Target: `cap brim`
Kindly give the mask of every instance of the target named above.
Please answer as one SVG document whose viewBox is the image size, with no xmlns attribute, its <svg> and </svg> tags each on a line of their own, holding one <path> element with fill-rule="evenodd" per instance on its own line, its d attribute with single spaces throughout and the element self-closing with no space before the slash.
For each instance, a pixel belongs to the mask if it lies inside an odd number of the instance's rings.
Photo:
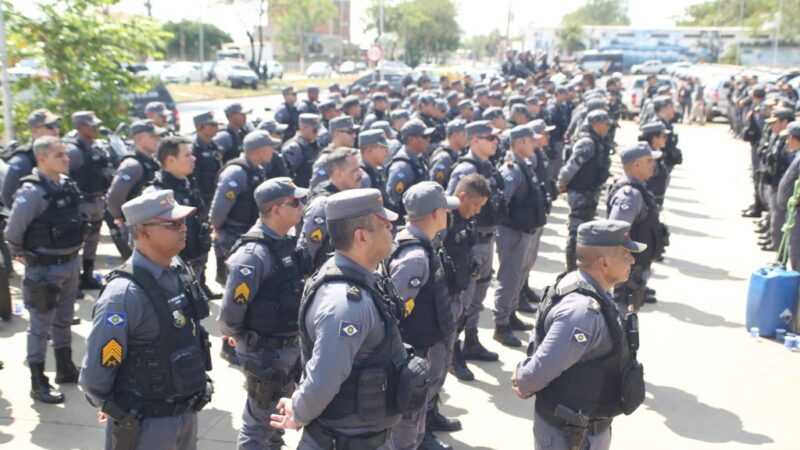
<svg viewBox="0 0 800 450">
<path fill-rule="evenodd" d="M 556 128 L 555 126 L 550 125 L 545 128 L 545 131 L 550 132 Z"/>
<path fill-rule="evenodd" d="M 181 205 L 176 203 L 172 209 L 165 213 L 154 217 L 155 220 L 163 222 L 175 222 L 183 219 L 196 212 L 198 208 Z"/>
<path fill-rule="evenodd" d="M 167 134 L 168 132 L 168 130 L 164 128 L 156 127 L 155 126 L 152 134 L 153 134 L 157 136 L 163 136 Z"/>
<path fill-rule="evenodd" d="M 436 130 L 434 129 L 436 128 L 427 128 L 423 131 L 422 135 L 425 136 L 430 136 L 434 134 Z"/>
<path fill-rule="evenodd" d="M 648 246 L 646 244 L 637 242 L 632 240 L 629 238 L 620 246 L 623 248 L 633 253 L 640 253 L 646 250 Z"/>
<path fill-rule="evenodd" d="M 778 118 L 774 116 L 766 119 L 765 118 L 765 123 L 770 124 L 774 123 L 778 121 Z"/>
<path fill-rule="evenodd" d="M 654 159 L 659 159 L 663 156 L 663 152 L 658 150 L 655 150 L 651 151 L 651 157 Z"/>
<path fill-rule="evenodd" d="M 295 187 L 295 189 L 292 195 L 294 198 L 298 199 L 307 197 L 310 191 L 307 189 L 299 187 Z"/>
<path fill-rule="evenodd" d="M 446 204 L 446 209 L 451 210 L 457 209 L 460 205 L 460 200 L 458 197 L 452 196 L 445 196 Z"/>
<path fill-rule="evenodd" d="M 61 120 L 61 116 L 48 116 L 44 122 L 45 125 L 51 125 L 56 123 L 60 121 Z"/>
<path fill-rule="evenodd" d="M 789 130 L 788 128 L 779 132 L 779 136 L 784 137 L 789 135 Z"/>
<path fill-rule="evenodd" d="M 288 125 L 282 124 L 280 124 L 276 126 L 274 131 L 279 133 L 283 133 L 284 132 L 288 129 Z"/>
<path fill-rule="evenodd" d="M 398 214 L 388 209 L 384 208 L 383 209 L 383 213 L 375 213 L 387 220 L 391 222 L 395 222 L 399 218 Z"/>
</svg>

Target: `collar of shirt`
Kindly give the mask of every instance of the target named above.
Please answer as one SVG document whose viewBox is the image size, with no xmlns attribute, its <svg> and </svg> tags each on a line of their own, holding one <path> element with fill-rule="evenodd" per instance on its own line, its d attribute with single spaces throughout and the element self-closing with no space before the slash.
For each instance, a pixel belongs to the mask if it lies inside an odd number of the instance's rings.
<svg viewBox="0 0 800 450">
<path fill-rule="evenodd" d="M 594 288 L 595 292 L 601 295 L 608 300 L 611 301 L 612 299 L 611 295 L 599 285 L 599 283 L 589 274 L 579 269 L 578 272 L 578 276 L 588 283 Z"/>
<path fill-rule="evenodd" d="M 355 270 L 360 273 L 364 275 L 368 283 L 374 283 L 379 275 L 377 272 L 373 272 L 369 271 L 362 266 L 346 256 L 342 254 L 337 251 L 335 251 L 332 259 L 336 265 L 341 268 L 346 268 Z"/>
<path fill-rule="evenodd" d="M 288 236 L 281 236 L 276 232 L 270 228 L 260 220 L 254 225 L 253 229 L 264 233 L 271 238 L 279 240 L 288 238 Z"/>
<path fill-rule="evenodd" d="M 173 257 L 171 261 L 170 268 L 166 269 L 157 264 L 138 251 L 138 249 L 134 249 L 131 258 L 131 263 L 146 270 L 157 280 L 166 272 L 177 272 L 180 266 L 177 258 Z"/>
<path fill-rule="evenodd" d="M 639 185 L 643 185 L 644 183 L 643 181 L 631 175 L 626 174 L 625 176 L 627 180 L 629 180 L 631 183 Z"/>
<path fill-rule="evenodd" d="M 431 242 L 431 239 L 421 230 L 413 224 L 408 224 L 404 230 L 413 237 L 418 239 L 424 242 Z"/>
<path fill-rule="evenodd" d="M 59 181 L 55 181 L 51 178 L 42 173 L 37 167 L 34 167 L 32 171 L 37 174 L 44 180 L 52 186 L 55 187 L 60 187 L 63 183 L 65 178 L 64 175 L 59 175 Z"/>
</svg>

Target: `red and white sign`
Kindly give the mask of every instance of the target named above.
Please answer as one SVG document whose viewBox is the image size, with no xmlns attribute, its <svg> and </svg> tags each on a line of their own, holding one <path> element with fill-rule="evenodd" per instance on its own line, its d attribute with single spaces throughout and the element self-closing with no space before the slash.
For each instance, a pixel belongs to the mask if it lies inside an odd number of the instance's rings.
<svg viewBox="0 0 800 450">
<path fill-rule="evenodd" d="M 382 48 L 378 45 L 373 45 L 367 50 L 366 55 L 368 60 L 373 63 L 379 62 L 383 57 L 383 53 Z"/>
</svg>

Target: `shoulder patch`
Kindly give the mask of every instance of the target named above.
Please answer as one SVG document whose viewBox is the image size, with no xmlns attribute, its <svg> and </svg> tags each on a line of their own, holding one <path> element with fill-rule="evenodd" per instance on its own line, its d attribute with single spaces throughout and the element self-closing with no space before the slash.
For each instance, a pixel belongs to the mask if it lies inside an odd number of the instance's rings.
<svg viewBox="0 0 800 450">
<path fill-rule="evenodd" d="M 323 236 L 323 234 L 321 228 L 316 228 L 315 230 L 310 233 L 309 238 L 310 241 L 316 244 L 321 243 Z"/>
<path fill-rule="evenodd" d="M 590 334 L 576 327 L 573 331 L 571 335 L 570 340 L 586 348 L 589 342 Z"/>
<path fill-rule="evenodd" d="M 513 174 L 510 173 L 504 177 L 505 180 L 509 182 L 510 182 L 514 181 L 514 177 Z"/>
<path fill-rule="evenodd" d="M 346 290 L 346 298 L 350 301 L 361 301 L 361 289 L 356 285 L 348 284 Z"/>
<path fill-rule="evenodd" d="M 102 347 L 101 354 L 101 366 L 109 368 L 119 366 L 122 362 L 122 346 L 116 339 L 112 338 L 107 341 L 107 343 Z"/>
<path fill-rule="evenodd" d="M 622 203 L 619 205 L 621 210 L 626 211 L 631 207 L 629 205 L 625 203 Z"/>
<path fill-rule="evenodd" d="M 406 176 L 404 172 L 401 171 L 397 173 L 397 177 L 401 179 L 404 179 Z"/>
<path fill-rule="evenodd" d="M 402 181 L 398 181 L 395 185 L 395 190 L 398 194 L 402 194 L 405 190 L 405 183 Z"/>
<path fill-rule="evenodd" d="M 361 330 L 361 324 L 358 322 L 340 321 L 340 325 L 339 336 L 342 337 L 356 337 L 360 334 Z"/>
<path fill-rule="evenodd" d="M 409 280 L 409 287 L 415 288 L 419 287 L 422 283 L 422 282 L 421 278 L 417 277 L 414 277 Z"/>
<path fill-rule="evenodd" d="M 254 266 L 244 265 L 239 265 L 237 269 L 237 272 L 242 278 L 249 279 L 253 278 L 254 272 Z"/>
<path fill-rule="evenodd" d="M 244 249 L 244 252 L 247 253 L 253 253 L 255 249 L 256 245 L 255 241 L 250 243 L 247 243 Z"/>
<path fill-rule="evenodd" d="M 415 299 L 412 297 L 406 300 L 404 304 L 404 318 L 406 318 L 410 316 L 415 306 Z"/>
<path fill-rule="evenodd" d="M 236 196 L 233 190 L 229 190 L 225 195 L 225 197 L 229 200 L 233 201 L 234 200 Z"/>
<path fill-rule="evenodd" d="M 129 181 L 131 180 L 131 176 L 127 173 L 125 173 L 123 172 L 120 176 L 123 181 Z"/>
<path fill-rule="evenodd" d="M 325 220 L 323 217 L 319 216 L 315 217 L 314 216 L 313 222 L 318 225 L 322 225 L 325 221 Z"/>
<path fill-rule="evenodd" d="M 126 313 L 122 312 L 106 312 L 104 318 L 103 325 L 106 327 L 121 327 L 125 325 L 126 319 Z"/>
<path fill-rule="evenodd" d="M 242 282 L 238 285 L 237 285 L 234 291 L 234 296 L 233 298 L 236 304 L 243 305 L 249 300 L 250 290 L 249 286 L 246 282 Z"/>
<path fill-rule="evenodd" d="M 234 188 L 238 187 L 238 183 L 234 180 L 229 180 L 227 184 L 232 188 Z"/>
<path fill-rule="evenodd" d="M 21 205 L 26 203 L 27 201 L 27 200 L 24 195 L 18 195 L 15 197 L 14 204 L 17 205 Z"/>
</svg>

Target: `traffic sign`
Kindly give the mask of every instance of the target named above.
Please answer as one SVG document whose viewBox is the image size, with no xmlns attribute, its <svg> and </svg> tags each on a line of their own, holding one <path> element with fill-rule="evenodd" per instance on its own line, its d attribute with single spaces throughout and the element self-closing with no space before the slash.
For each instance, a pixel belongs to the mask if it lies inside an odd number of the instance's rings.
<svg viewBox="0 0 800 450">
<path fill-rule="evenodd" d="M 380 61 L 383 57 L 383 52 L 382 48 L 378 45 L 372 45 L 367 51 L 367 59 L 371 62 L 375 63 Z"/>
</svg>

